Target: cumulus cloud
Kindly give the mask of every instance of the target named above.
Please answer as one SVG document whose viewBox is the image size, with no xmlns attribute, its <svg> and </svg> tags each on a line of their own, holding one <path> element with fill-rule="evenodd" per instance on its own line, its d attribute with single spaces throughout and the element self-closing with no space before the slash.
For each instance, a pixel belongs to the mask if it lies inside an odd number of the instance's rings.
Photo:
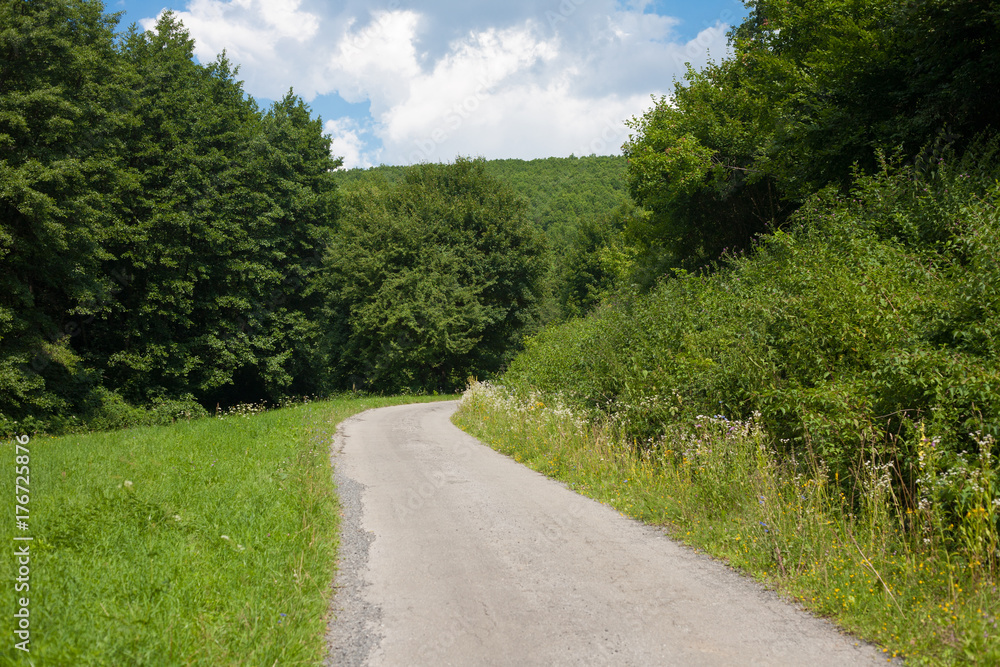
<svg viewBox="0 0 1000 667">
<path fill-rule="evenodd" d="M 277 99 L 291 86 L 309 102 L 319 95 L 336 93 L 348 103 L 369 102 L 371 117 L 364 124 L 347 117 L 326 122 L 325 128 L 334 138 L 334 154 L 343 155 L 347 167 L 449 160 L 459 154 L 529 158 L 553 155 L 617 153 L 627 134 L 623 121 L 648 109 L 651 95 L 668 93 L 674 79 L 683 75 L 686 61 L 698 66 L 726 52 L 725 25 L 720 22 L 683 43 L 675 37 L 676 19 L 647 11 L 648 0 L 622 4 L 614 0 L 557 0 L 546 6 L 518 0 L 481 6 L 463 1 L 408 2 L 405 8 L 396 0 L 379 7 L 353 0 L 333 5 L 322 0 L 193 0 L 178 15 L 196 41 L 196 53 L 204 63 L 226 48 L 230 60 L 240 64 L 247 91 L 259 97 Z"/>
<path fill-rule="evenodd" d="M 372 101 L 372 114 L 405 101 L 412 78 L 421 76 L 422 69 L 414 42 L 420 21 L 418 14 L 408 11 L 374 13 L 372 21 L 356 30 L 354 21 L 349 21 L 341 34 L 337 36 L 336 45 L 325 63 L 317 63 L 317 68 L 323 68 L 319 78 L 323 83 L 321 93 L 336 92 L 349 102 Z"/>
<path fill-rule="evenodd" d="M 349 116 L 333 120 L 329 120 L 324 123 L 324 133 L 330 136 L 333 140 L 331 150 L 336 157 L 342 158 L 341 169 L 359 168 L 368 168 L 376 165 L 370 152 L 366 150 L 366 141 L 364 137 L 369 132 L 357 121 Z"/>
<path fill-rule="evenodd" d="M 281 68 L 303 57 L 308 51 L 308 45 L 316 39 L 322 20 L 321 15 L 301 10 L 301 0 L 190 0 L 187 11 L 174 12 L 195 40 L 195 53 L 202 62 L 209 62 L 225 49 L 230 60 L 240 66 L 240 73 L 252 94 L 273 99 L 281 97 L 290 85 L 287 79 L 282 80 Z M 148 30 L 155 26 L 156 18 L 140 20 L 141 25 Z"/>
</svg>

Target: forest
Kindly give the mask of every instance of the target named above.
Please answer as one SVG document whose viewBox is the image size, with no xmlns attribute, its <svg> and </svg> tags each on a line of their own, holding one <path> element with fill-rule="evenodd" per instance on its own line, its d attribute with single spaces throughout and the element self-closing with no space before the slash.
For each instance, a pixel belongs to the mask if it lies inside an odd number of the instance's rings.
<svg viewBox="0 0 1000 667">
<path fill-rule="evenodd" d="M 488 378 L 508 362 L 527 334 L 553 314 L 549 244 L 524 198 L 482 161 L 460 158 L 450 165 L 421 165 L 387 184 L 338 191 L 343 174 L 319 119 L 293 91 L 265 110 L 243 91 L 235 66 L 223 56 L 205 66 L 194 62 L 192 39 L 169 11 L 150 32 L 118 28 L 118 18 L 94 0 L 50 1 L 0 4 L 0 325 L 0 433 L 58 432 L 170 421 L 238 404 L 350 390 L 377 392 L 456 390 L 470 374 Z"/>
</svg>

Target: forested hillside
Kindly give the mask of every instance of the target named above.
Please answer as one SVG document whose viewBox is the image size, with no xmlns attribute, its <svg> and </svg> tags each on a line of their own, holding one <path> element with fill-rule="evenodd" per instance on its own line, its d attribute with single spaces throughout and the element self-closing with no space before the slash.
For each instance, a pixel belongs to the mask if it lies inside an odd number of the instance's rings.
<svg viewBox="0 0 1000 667">
<path fill-rule="evenodd" d="M 590 156 L 588 157 L 548 158 L 532 160 L 507 159 L 486 161 L 486 169 L 492 174 L 508 182 L 527 202 L 530 220 L 554 239 L 560 240 L 573 235 L 581 220 L 608 213 L 629 200 L 627 189 L 625 159 L 620 156 Z M 383 166 L 367 169 L 354 169 L 338 172 L 338 182 L 345 186 L 358 181 L 374 178 L 380 178 L 390 183 L 400 180 L 407 171 L 407 167 Z"/>
<path fill-rule="evenodd" d="M 498 370 L 525 328 L 539 323 L 546 247 L 528 223 L 525 205 L 475 160 L 407 174 L 399 187 L 339 199 L 329 138 L 303 101 L 292 92 L 266 110 L 256 106 L 224 56 L 204 66 L 193 61 L 193 41 L 169 11 L 150 32 L 117 31 L 117 20 L 96 0 L 0 2 L 0 343 L 0 433 L 108 427 L 146 421 L 166 421 L 235 403 L 354 388 L 373 391 L 457 388 L 469 373 L 487 375 Z M 357 283 L 363 265 L 383 278 L 378 285 Z M 425 255 L 422 244 L 432 244 L 438 252 Z M 397 234 L 401 246 L 386 245 Z"/>
<path fill-rule="evenodd" d="M 486 172 L 510 184 L 525 203 L 527 215 L 537 230 L 543 232 L 550 250 L 551 263 L 545 275 L 546 296 L 542 305 L 542 321 L 549 322 L 583 314 L 619 283 L 634 278 L 648 284 L 656 278 L 634 261 L 642 240 L 634 235 L 643 225 L 646 216 L 632 203 L 627 191 L 626 162 L 622 156 L 591 156 L 586 157 L 550 158 L 531 160 L 510 159 L 485 161 Z M 349 191 L 363 184 L 391 185 L 403 179 L 414 168 L 385 165 L 368 169 L 354 169 L 337 172 L 337 179 L 341 188 Z"/>
</svg>

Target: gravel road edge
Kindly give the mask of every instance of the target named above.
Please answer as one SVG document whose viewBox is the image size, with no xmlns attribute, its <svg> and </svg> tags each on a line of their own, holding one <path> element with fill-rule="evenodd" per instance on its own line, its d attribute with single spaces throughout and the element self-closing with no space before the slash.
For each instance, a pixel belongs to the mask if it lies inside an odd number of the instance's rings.
<svg viewBox="0 0 1000 667">
<path fill-rule="evenodd" d="M 330 456 L 341 513 L 340 536 L 336 572 L 333 583 L 334 593 L 332 598 L 326 638 L 329 649 L 325 666 L 330 667 L 359 667 L 364 665 L 381 638 L 381 610 L 364 599 L 364 590 L 368 585 L 362 575 L 367 566 L 369 549 L 375 537 L 361 528 L 362 505 L 361 496 L 365 487 L 343 474 L 337 464 L 338 455 L 342 452 L 345 440 L 344 429 L 346 425 L 362 417 L 362 412 L 347 419 L 338 426 L 331 445 Z"/>
</svg>

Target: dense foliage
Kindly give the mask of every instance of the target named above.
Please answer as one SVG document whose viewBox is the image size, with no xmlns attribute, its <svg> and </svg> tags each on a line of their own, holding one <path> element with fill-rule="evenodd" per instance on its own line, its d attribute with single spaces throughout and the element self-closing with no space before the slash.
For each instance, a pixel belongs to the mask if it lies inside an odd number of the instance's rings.
<svg viewBox="0 0 1000 667">
<path fill-rule="evenodd" d="M 78 418 L 106 423 L 131 414 L 126 404 L 164 404 L 176 411 L 241 397 L 261 398 L 317 386 L 307 374 L 312 304 L 302 299 L 301 289 L 318 266 L 332 226 L 335 203 L 329 140 L 301 101 L 291 93 L 265 113 L 245 93 L 225 57 L 203 67 L 193 61 L 193 42 L 169 12 L 163 15 L 154 30 L 115 35 L 116 18 L 104 14 L 99 1 L 3 3 L 0 136 L 6 148 L 0 161 L 3 269 L 0 296 L 0 410 L 7 429 L 12 420 L 58 428 Z"/>
<path fill-rule="evenodd" d="M 607 214 L 629 201 L 625 176 L 626 163 L 621 156 L 592 156 L 585 157 L 551 158 L 531 160 L 504 159 L 488 161 L 487 166 L 491 173 L 509 182 L 513 188 L 527 200 L 530 219 L 557 244 L 571 241 L 580 222 Z"/>
<path fill-rule="evenodd" d="M 538 316 L 544 247 L 526 225 L 523 203 L 484 172 L 482 164 L 462 162 L 407 174 L 404 185 L 349 196 L 342 228 L 338 231 L 337 161 L 320 121 L 292 91 L 265 111 L 245 93 L 225 55 L 204 66 L 194 62 L 192 39 L 172 14 L 166 11 L 152 30 L 116 33 L 117 21 L 98 0 L 43 0 L 0 4 L 0 433 L 160 422 L 230 404 L 351 388 L 452 388 L 469 374 L 487 374 L 498 369 Z M 373 274 L 356 271 L 372 250 Z M 399 236 L 397 247 L 382 234 Z"/>
<path fill-rule="evenodd" d="M 649 217 L 638 216 L 623 237 L 632 256 L 632 283 L 642 267 L 661 267 L 660 280 L 648 294 L 625 282 L 588 316 L 542 332 L 511 365 L 504 382 L 524 395 L 556 396 L 611 422 L 645 451 L 669 447 L 662 438 L 707 416 L 755 421 L 788 466 L 822 471 L 848 491 L 865 477 L 864 462 L 891 467 L 893 488 L 911 511 L 932 491 L 954 520 L 941 529 L 956 543 L 978 512 L 1000 526 L 1000 481 L 975 471 L 980 460 L 997 461 L 1000 430 L 1000 189 L 994 101 L 1000 80 L 995 40 L 1000 4 L 929 0 L 905 3 L 831 0 L 751 1 L 749 19 L 732 31 L 732 57 L 689 75 L 634 124 L 626 151 L 630 192 Z M 948 472 L 932 484 L 927 476 L 934 468 Z"/>
<path fill-rule="evenodd" d="M 877 171 L 879 150 L 913 159 L 922 149 L 934 154 L 933 138 L 940 136 L 937 149 L 950 145 L 963 152 L 995 124 L 998 93 L 1000 3 L 956 0 L 924 0 L 905 2 L 890 0 L 752 0 L 748 19 L 730 33 L 732 57 L 699 71 L 690 70 L 669 99 L 665 97 L 641 117 L 631 121 L 635 133 L 623 148 L 629 161 L 629 188 L 636 201 L 652 211 L 651 237 L 670 263 L 687 268 L 706 266 L 724 253 L 748 249 L 756 236 L 781 223 L 806 198 L 829 183 L 848 188 L 855 168 L 871 175 Z"/>
<path fill-rule="evenodd" d="M 403 180 L 394 184 L 370 181 L 345 193 L 339 232 L 328 250 L 325 275 L 318 288 L 326 297 L 326 372 L 332 383 L 382 391 L 460 389 L 470 375 L 497 373 L 539 315 L 547 257 L 542 235 L 527 222 L 524 203 L 511 188 L 488 173 L 485 161 L 460 159 L 451 165 L 423 165 L 406 170 Z"/>
<path fill-rule="evenodd" d="M 680 274 L 663 282 L 648 295 L 623 298 L 588 317 L 545 332 L 513 364 L 506 381 L 564 395 L 575 402 L 618 416 L 633 436 L 644 439 L 660 437 L 672 421 L 719 413 L 744 418 L 759 410 L 771 434 L 801 453 L 810 448 L 845 473 L 861 447 L 908 433 L 904 426 L 926 420 L 928 432 L 942 436 L 958 450 L 968 444 L 966 434 L 973 429 L 1000 436 L 999 331 L 1000 315 L 1000 231 L 995 187 L 970 204 L 961 205 L 964 174 L 945 177 L 941 191 L 928 195 L 910 179 L 911 170 L 861 180 L 850 198 L 824 190 L 795 215 L 793 231 L 770 235 L 753 256 L 734 259 L 713 275 Z M 949 236 L 944 243 L 920 241 L 933 236 L 932 226 Z M 906 227 L 912 241 L 898 240 Z"/>
</svg>

